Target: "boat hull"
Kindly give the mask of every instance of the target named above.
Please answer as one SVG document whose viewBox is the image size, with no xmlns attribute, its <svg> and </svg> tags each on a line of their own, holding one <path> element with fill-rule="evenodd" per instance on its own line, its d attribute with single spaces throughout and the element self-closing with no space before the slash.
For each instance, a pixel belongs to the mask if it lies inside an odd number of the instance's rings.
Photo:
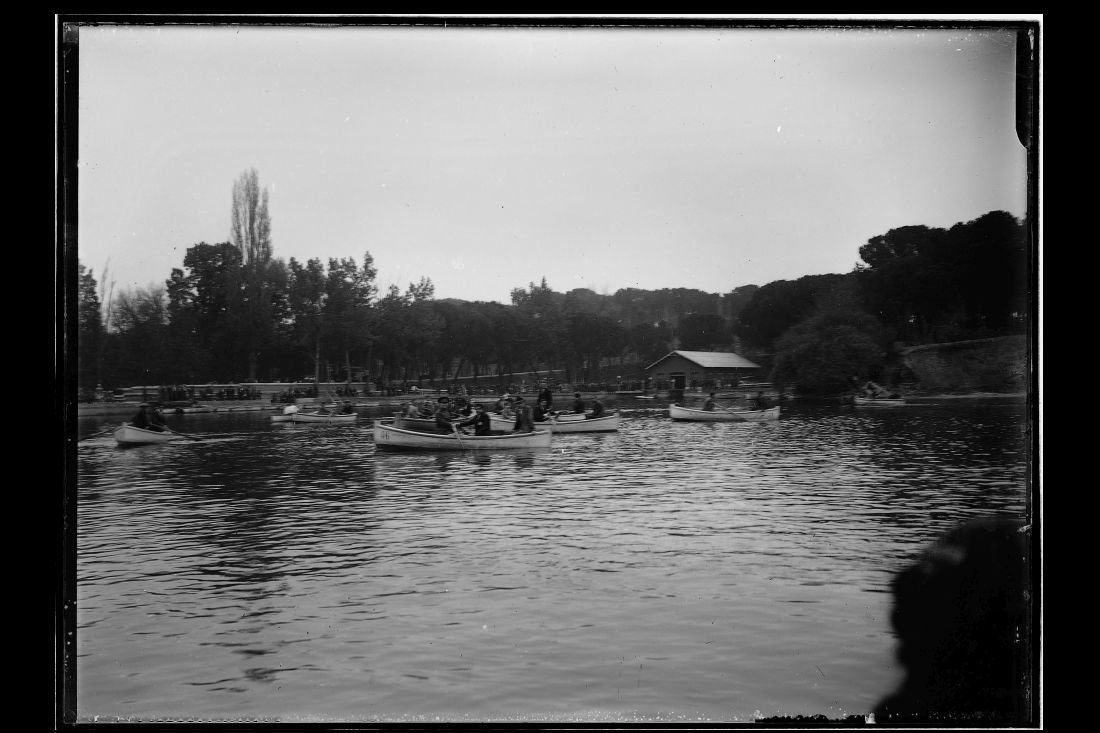
<svg viewBox="0 0 1100 733">
<path fill-rule="evenodd" d="M 859 406 L 874 407 L 898 407 L 906 405 L 904 398 L 874 398 L 862 397 L 857 395 L 853 397 L 854 403 Z"/>
<path fill-rule="evenodd" d="M 435 432 L 435 419 L 431 418 L 409 417 L 398 415 L 393 416 L 393 426 L 402 429 L 421 432 Z"/>
<path fill-rule="evenodd" d="M 313 413 L 296 413 L 291 416 L 293 423 L 324 423 L 328 424 L 337 423 L 354 423 L 357 419 L 357 414 L 332 414 L 324 415 Z"/>
<path fill-rule="evenodd" d="M 612 413 L 599 418 L 591 418 L 587 419 L 582 415 L 574 415 L 560 416 L 553 421 L 535 422 L 536 429 L 545 429 L 554 434 L 564 434 L 594 432 L 611 432 L 618 431 L 620 418 L 618 413 Z M 510 430 L 514 425 L 514 419 L 501 418 L 494 415 L 491 420 L 492 430 Z"/>
<path fill-rule="evenodd" d="M 182 438 L 178 434 L 167 432 L 153 431 L 135 427 L 129 424 L 124 424 L 115 430 L 114 436 L 118 445 L 145 445 L 171 442 Z"/>
<path fill-rule="evenodd" d="M 750 410 L 746 411 L 717 408 L 711 411 L 689 408 L 674 404 L 669 404 L 669 415 L 673 421 L 735 422 L 760 422 L 778 420 L 780 413 L 780 407 L 776 406 L 762 410 Z"/>
<path fill-rule="evenodd" d="M 387 421 L 375 420 L 373 430 L 374 444 L 380 448 L 404 450 L 486 450 L 540 448 L 550 448 L 552 434 L 548 431 L 536 431 L 532 433 L 513 433 L 498 435 L 482 436 L 429 433 L 403 429 L 395 426 Z"/>
</svg>

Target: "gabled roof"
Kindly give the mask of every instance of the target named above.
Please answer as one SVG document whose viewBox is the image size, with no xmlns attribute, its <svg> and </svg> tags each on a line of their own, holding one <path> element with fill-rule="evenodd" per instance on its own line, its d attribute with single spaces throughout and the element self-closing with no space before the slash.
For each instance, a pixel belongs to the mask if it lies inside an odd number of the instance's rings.
<svg viewBox="0 0 1100 733">
<path fill-rule="evenodd" d="M 663 361 L 674 355 L 678 355 L 706 369 L 745 369 L 760 368 L 760 366 L 737 354 L 730 352 L 712 352 L 675 350 L 645 368 L 647 370 L 651 369 Z"/>
</svg>

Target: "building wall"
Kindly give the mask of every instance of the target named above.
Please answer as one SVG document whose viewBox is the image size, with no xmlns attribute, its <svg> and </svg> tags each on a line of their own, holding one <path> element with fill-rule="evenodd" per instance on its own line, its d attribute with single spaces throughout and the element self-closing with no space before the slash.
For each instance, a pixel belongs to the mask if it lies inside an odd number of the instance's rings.
<svg viewBox="0 0 1100 733">
<path fill-rule="evenodd" d="M 647 369 L 646 376 L 656 380 L 668 380 L 673 373 L 682 372 L 685 377 L 685 386 L 690 387 L 693 380 L 700 381 L 708 379 L 727 381 L 756 374 L 757 369 L 733 369 L 729 368 L 715 369 L 707 369 L 679 355 L 673 355 L 658 363 L 653 369 Z"/>
</svg>

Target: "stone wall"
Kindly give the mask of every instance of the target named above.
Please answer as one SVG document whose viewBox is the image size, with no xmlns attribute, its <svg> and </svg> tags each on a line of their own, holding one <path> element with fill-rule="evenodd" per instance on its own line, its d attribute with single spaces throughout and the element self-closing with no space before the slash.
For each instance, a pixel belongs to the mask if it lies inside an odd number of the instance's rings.
<svg viewBox="0 0 1100 733">
<path fill-rule="evenodd" d="M 901 356 L 905 366 L 915 380 L 916 386 L 925 391 L 960 392 L 976 391 L 1009 392 L 1026 391 L 1030 377 L 1030 362 L 1026 336 L 1005 337 L 918 346 L 902 350 Z"/>
</svg>

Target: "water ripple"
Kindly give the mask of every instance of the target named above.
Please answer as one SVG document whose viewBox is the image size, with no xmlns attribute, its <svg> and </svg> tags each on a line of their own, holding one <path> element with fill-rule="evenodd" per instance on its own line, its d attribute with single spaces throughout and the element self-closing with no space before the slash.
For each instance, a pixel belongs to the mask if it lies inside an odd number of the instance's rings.
<svg viewBox="0 0 1100 733">
<path fill-rule="evenodd" d="M 963 519 L 994 513 L 1025 515 L 1030 500 L 1025 421 L 1018 406 L 933 405 L 883 413 L 793 406 L 774 424 L 673 423 L 655 410 L 630 414 L 617 434 L 556 436 L 552 449 L 480 454 L 375 452 L 368 426 L 271 425 L 264 414 L 184 416 L 183 432 L 218 438 L 123 450 L 97 437 L 79 444 L 77 485 L 78 701 L 80 715 L 243 716 L 337 720 L 656 720 L 749 721 L 758 710 L 767 716 L 867 711 L 897 681 L 887 590 L 892 574 L 932 537 Z"/>
</svg>

